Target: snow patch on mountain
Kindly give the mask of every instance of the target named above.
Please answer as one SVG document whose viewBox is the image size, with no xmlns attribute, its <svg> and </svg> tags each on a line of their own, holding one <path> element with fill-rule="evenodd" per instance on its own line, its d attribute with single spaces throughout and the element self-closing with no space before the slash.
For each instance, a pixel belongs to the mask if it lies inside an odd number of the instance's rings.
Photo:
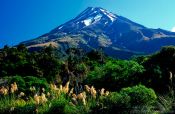
<svg viewBox="0 0 175 114">
<path fill-rule="evenodd" d="M 102 16 L 101 14 L 97 15 L 95 17 L 91 17 L 82 21 L 86 26 L 88 26 L 92 24 L 94 24 L 99 21 L 101 21 L 99 20 L 103 17 Z"/>
<path fill-rule="evenodd" d="M 83 21 L 86 26 L 87 26 L 91 25 L 92 21 L 92 18 L 89 18 Z"/>
<path fill-rule="evenodd" d="M 115 19 L 116 21 L 116 16 L 113 14 L 103 9 L 99 9 L 113 22 Z"/>
<path fill-rule="evenodd" d="M 95 23 L 99 21 L 103 18 L 103 19 L 108 20 L 112 22 L 114 22 L 117 18 L 117 16 L 106 10 L 102 8 L 94 8 L 90 7 L 88 8 L 84 11 L 78 16 L 76 17 L 74 21 L 78 22 L 78 21 L 83 23 L 87 26 L 88 26 Z"/>
<path fill-rule="evenodd" d="M 103 15 L 98 14 L 100 15 L 95 16 L 94 18 L 94 22 L 92 23 L 95 23 L 101 20 L 102 16 Z"/>
<path fill-rule="evenodd" d="M 101 19 L 102 15 L 98 15 L 94 17 L 94 20 L 98 20 Z"/>
<path fill-rule="evenodd" d="M 175 32 L 175 27 L 173 27 L 171 31 L 171 32 Z"/>
<path fill-rule="evenodd" d="M 61 26 L 57 29 L 62 29 L 64 27 L 62 26 Z"/>
</svg>

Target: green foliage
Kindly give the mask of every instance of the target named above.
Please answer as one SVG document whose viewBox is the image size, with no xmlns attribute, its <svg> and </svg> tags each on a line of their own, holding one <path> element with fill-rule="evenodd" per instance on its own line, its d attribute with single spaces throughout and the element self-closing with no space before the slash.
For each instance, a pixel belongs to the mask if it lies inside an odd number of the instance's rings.
<svg viewBox="0 0 175 114">
<path fill-rule="evenodd" d="M 75 67 L 77 68 L 75 68 L 77 73 L 83 74 L 87 72 L 87 68 L 85 64 L 83 63 L 79 64 L 78 63 Z"/>
<path fill-rule="evenodd" d="M 94 114 L 121 113 L 140 112 L 145 111 L 150 113 L 153 107 L 163 112 L 169 112 L 173 110 L 174 97 L 159 97 L 157 102 L 157 97 L 154 91 L 162 93 L 170 91 L 174 92 L 175 84 L 174 76 L 175 74 L 175 47 L 171 46 L 163 47 L 161 51 L 151 55 L 138 57 L 131 60 L 119 60 L 105 57 L 101 50 L 89 52 L 86 56 L 81 50 L 73 48 L 68 50 L 67 55 L 64 59 L 60 58 L 56 51 L 52 46 L 46 47 L 37 52 L 30 52 L 22 43 L 19 46 L 11 48 L 7 46 L 0 50 L 0 84 L 4 85 L 6 88 L 6 80 L 1 79 L 7 75 L 8 84 L 15 82 L 17 83 L 19 91 L 14 94 L 10 94 L 6 96 L 0 95 L 0 113 L 36 113 L 37 110 L 40 113 L 49 113 L 70 114 L 90 113 Z M 108 96 L 100 96 L 97 90 L 97 99 L 87 99 L 86 106 L 82 105 L 82 103 L 74 104 L 71 103 L 71 97 L 67 95 L 61 95 L 55 99 L 49 99 L 56 96 L 54 94 L 49 97 L 47 103 L 41 105 L 36 105 L 31 97 L 37 92 L 46 94 L 49 90 L 48 82 L 53 81 L 57 84 L 58 82 L 64 84 L 68 81 L 70 81 L 70 87 L 78 90 L 85 84 L 92 85 L 96 88 L 103 88 L 112 91 Z M 17 93 L 18 95 L 21 91 L 30 96 L 26 102 L 23 98 L 18 99 Z M 35 86 L 36 90 L 32 93 L 29 87 Z M 40 88 L 45 88 L 45 92 Z M 80 91 L 84 91 L 82 87 Z M 150 87 L 152 88 L 145 88 Z"/>
<path fill-rule="evenodd" d="M 6 114 L 10 113 L 15 114 L 23 114 L 21 113 L 29 114 L 34 113 L 36 108 L 34 105 L 34 103 L 30 101 L 27 101 L 27 102 L 21 99 L 18 99 L 18 101 L 14 95 L 10 95 L 12 96 L 5 96 L 0 98 L 0 113 L 2 114 Z"/>
<path fill-rule="evenodd" d="M 92 113 L 99 114 L 97 113 L 104 114 L 113 114 L 130 113 L 136 109 L 134 108 L 138 108 L 137 111 L 137 113 L 141 113 L 141 110 L 144 107 L 148 107 L 142 113 L 149 112 L 152 107 L 156 103 L 157 99 L 157 97 L 154 91 L 154 90 L 147 88 L 146 87 L 142 85 L 137 85 L 139 86 L 127 87 L 129 88 L 124 88 L 119 92 L 114 92 L 110 93 L 110 95 L 106 97 L 102 96 L 100 98 L 99 102 L 97 102 L 96 106 L 92 108 Z"/>
<path fill-rule="evenodd" d="M 8 96 L 6 97 L 7 96 L 3 97 L 0 97 L 0 113 L 3 113 L 1 114 L 5 113 L 9 113 L 9 110 L 12 105 L 12 104 L 14 101 L 14 96 L 13 98 Z"/>
<path fill-rule="evenodd" d="M 113 112 L 118 113 L 127 112 L 131 106 L 130 103 L 130 98 L 131 100 L 130 96 L 123 94 L 121 94 L 117 92 L 112 92 L 109 96 L 103 99 L 103 101 L 102 101 L 104 106 L 106 106 L 106 110 L 104 107 L 104 113 L 109 113 L 107 114 L 111 113 L 115 113 Z"/>
<path fill-rule="evenodd" d="M 64 94 L 62 95 L 57 99 L 52 101 L 52 104 L 47 113 L 50 114 L 66 114 L 65 111 L 69 111 L 72 109 L 66 110 L 64 110 L 68 108 L 68 106 L 69 100 L 67 99 L 66 98 Z"/>
<path fill-rule="evenodd" d="M 168 47 L 163 47 L 160 51 L 150 56 L 143 58 L 139 60 L 142 65 L 144 66 L 145 70 L 145 71 L 140 79 L 140 82 L 145 85 L 152 88 L 158 92 L 161 93 L 165 93 L 169 91 L 171 90 L 169 89 L 175 88 L 175 86 L 174 81 L 175 81 L 173 77 L 175 73 L 175 55 L 174 57 L 175 51 L 175 47 L 171 46 L 166 46 Z M 172 73 L 172 78 L 170 78 L 170 73 Z"/>
<path fill-rule="evenodd" d="M 25 91 L 26 87 L 26 83 L 24 79 L 20 76 L 13 76 L 13 77 L 9 79 L 9 84 L 13 84 L 12 83 L 16 82 L 17 86 L 18 84 L 18 89 L 21 91 Z"/>
<path fill-rule="evenodd" d="M 140 75 L 144 70 L 143 66 L 139 65 L 138 63 L 133 61 L 116 60 L 112 60 L 107 62 L 101 67 L 96 66 L 94 70 L 95 71 L 92 71 L 88 74 L 87 81 L 88 84 L 93 84 L 97 87 L 100 88 L 104 87 L 108 89 L 116 90 L 117 89 L 121 89 L 122 87 L 126 87 L 132 85 L 138 84 L 139 83 L 138 80 Z"/>
<path fill-rule="evenodd" d="M 100 48 L 96 50 L 93 50 L 87 54 L 87 56 L 90 60 L 99 62 L 99 63 L 103 64 L 105 62 L 106 58 L 103 52 L 103 50 L 104 49 Z"/>
<path fill-rule="evenodd" d="M 55 78 L 59 71 L 59 66 L 60 66 L 58 57 L 54 51 L 55 50 L 51 47 L 47 47 L 42 50 L 43 51 L 37 52 L 29 52 L 29 50 L 22 44 L 20 44 L 17 48 L 11 47 L 13 48 L 5 47 L 3 48 L 5 49 L 0 50 L 0 76 L 4 77 L 5 76 L 13 76 L 17 75 L 24 76 L 32 75 L 40 77 L 44 77 L 48 79 L 48 80 L 52 80 L 52 78 Z"/>
<path fill-rule="evenodd" d="M 49 88 L 49 84 L 48 84 L 46 79 L 44 78 L 39 78 L 32 76 L 28 76 L 24 77 L 24 79 L 26 83 L 26 87 L 29 88 L 34 86 L 34 87 L 39 89 L 44 88 L 46 89 L 44 90 L 48 91 Z"/>
<path fill-rule="evenodd" d="M 30 92 L 30 87 L 33 87 L 33 85 L 36 89 L 36 91 L 39 91 L 43 88 L 45 88 L 46 91 L 50 90 L 49 89 L 49 85 L 46 79 L 44 78 L 40 78 L 32 76 L 27 76 L 23 77 L 19 76 L 13 76 L 9 78 L 6 79 L 8 79 L 8 83 L 11 84 L 15 82 L 16 82 L 18 86 L 18 90 L 24 92 L 28 92 L 26 93 Z"/>
<path fill-rule="evenodd" d="M 131 100 L 130 98 L 130 102 L 131 106 L 135 106 L 139 105 L 143 106 L 141 105 L 150 105 L 156 102 L 157 97 L 153 89 L 147 88 L 146 87 L 142 85 L 139 85 L 137 86 L 125 88 L 123 88 L 120 92 L 121 95 L 125 95 L 130 96 Z"/>
<path fill-rule="evenodd" d="M 83 114 L 85 112 L 80 112 L 80 111 L 77 106 L 74 106 L 70 104 L 66 104 L 68 105 L 65 105 L 64 110 L 64 114 Z"/>
<path fill-rule="evenodd" d="M 36 113 L 36 106 L 33 104 L 27 104 L 23 106 L 19 106 L 15 107 L 14 111 L 11 112 L 14 114 L 29 114 Z"/>
</svg>

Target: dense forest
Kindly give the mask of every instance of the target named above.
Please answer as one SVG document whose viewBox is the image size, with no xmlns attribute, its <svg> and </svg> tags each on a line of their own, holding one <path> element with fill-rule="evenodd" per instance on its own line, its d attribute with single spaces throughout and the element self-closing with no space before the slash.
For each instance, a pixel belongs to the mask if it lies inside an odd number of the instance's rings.
<svg viewBox="0 0 175 114">
<path fill-rule="evenodd" d="M 37 51 L 31 51 L 21 44 L 16 47 L 12 47 L 4 46 L 4 48 L 0 50 L 0 113 L 15 113 L 13 114 L 22 113 L 46 113 L 69 114 L 95 114 L 140 113 L 152 113 L 156 114 L 163 113 L 175 113 L 175 100 L 174 96 L 175 86 L 175 47 L 171 46 L 163 47 L 160 51 L 150 55 L 132 57 L 130 60 L 122 60 L 106 56 L 101 48 L 86 53 L 81 49 L 72 48 L 68 49 L 64 55 L 62 54 L 56 49 L 51 46 L 45 47 Z"/>
</svg>

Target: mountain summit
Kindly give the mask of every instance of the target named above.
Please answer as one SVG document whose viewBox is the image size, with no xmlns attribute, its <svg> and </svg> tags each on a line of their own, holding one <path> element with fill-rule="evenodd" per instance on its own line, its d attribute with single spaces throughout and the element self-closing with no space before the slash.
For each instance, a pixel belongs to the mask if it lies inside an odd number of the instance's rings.
<svg viewBox="0 0 175 114">
<path fill-rule="evenodd" d="M 88 51 L 102 47 L 107 55 L 114 56 L 112 57 L 126 58 L 135 54 L 141 53 L 145 54 L 149 54 L 154 52 L 158 50 L 163 46 L 168 45 L 175 45 L 175 33 L 161 29 L 153 29 L 145 27 L 130 20 L 126 18 L 112 13 L 102 8 L 98 7 L 89 7 L 73 19 L 59 26 L 52 30 L 48 33 L 41 36 L 35 39 L 23 42 L 28 48 L 33 48 L 47 46 L 51 44 L 64 52 L 66 50 L 71 47 L 75 47 L 82 48 L 86 51 Z"/>
</svg>

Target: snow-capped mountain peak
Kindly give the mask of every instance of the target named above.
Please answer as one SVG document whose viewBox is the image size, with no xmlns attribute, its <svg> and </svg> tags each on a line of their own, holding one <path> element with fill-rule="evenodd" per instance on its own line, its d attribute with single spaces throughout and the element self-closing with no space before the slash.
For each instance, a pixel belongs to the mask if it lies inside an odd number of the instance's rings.
<svg viewBox="0 0 175 114">
<path fill-rule="evenodd" d="M 96 8 L 92 7 L 88 7 L 88 8 L 81 13 L 81 14 L 76 17 L 74 21 L 80 21 L 84 23 L 86 27 L 87 26 L 88 26 L 95 23 L 99 21 L 103 18 L 103 20 L 110 21 L 112 22 L 116 20 L 117 18 L 117 16 L 111 13 L 104 9 L 99 7 L 94 7 Z"/>
<path fill-rule="evenodd" d="M 112 13 L 102 8 L 98 7 L 89 7 L 76 17 L 73 19 L 55 28 L 51 31 L 35 39 L 28 41 L 22 42 L 27 46 L 31 48 L 46 46 L 52 44 L 60 49 L 64 53 L 68 48 L 73 47 L 81 48 L 86 51 L 90 51 L 92 49 L 97 49 L 102 46 L 105 51 L 105 54 L 116 57 L 122 57 L 132 56 L 133 53 L 137 53 L 141 52 L 146 54 L 154 52 L 160 49 L 160 47 L 167 45 L 175 45 L 175 33 L 167 31 L 160 29 L 152 29 L 145 27 L 126 18 Z"/>
<path fill-rule="evenodd" d="M 134 28 L 132 29 L 140 28 L 144 28 L 144 27 L 129 20 L 121 16 L 119 16 L 110 12 L 105 9 L 98 7 L 89 7 L 86 9 L 81 13 L 73 19 L 59 26 L 50 32 L 53 33 L 58 33 L 56 32 L 65 33 L 71 33 L 84 29 L 88 28 L 90 29 L 96 27 L 100 29 L 105 31 L 106 30 L 113 28 L 116 24 L 120 24 L 117 26 L 120 26 L 124 24 L 127 24 L 123 26 L 128 29 L 120 29 L 126 31 L 130 29 L 131 28 L 129 27 Z M 128 28 L 125 26 L 129 26 Z M 129 25 L 134 25 L 132 26 Z M 113 29 L 112 30 L 116 30 L 114 29 Z M 116 31 L 112 31 L 114 32 Z"/>
</svg>

